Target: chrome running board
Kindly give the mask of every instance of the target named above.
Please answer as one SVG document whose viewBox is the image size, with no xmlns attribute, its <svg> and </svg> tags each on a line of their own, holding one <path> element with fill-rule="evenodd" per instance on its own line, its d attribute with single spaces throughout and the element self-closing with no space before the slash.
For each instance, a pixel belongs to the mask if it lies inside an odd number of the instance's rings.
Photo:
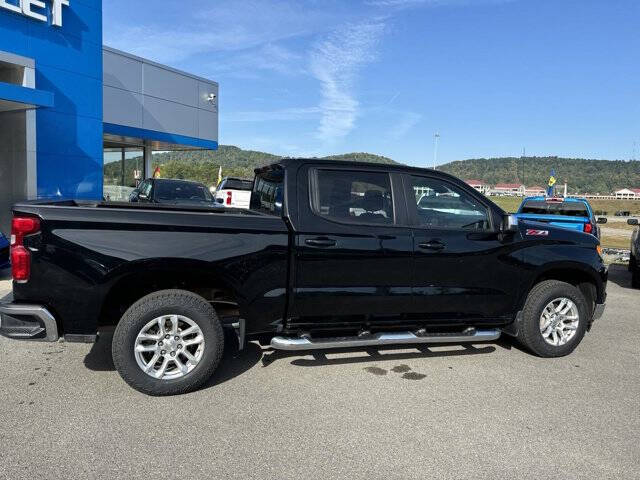
<svg viewBox="0 0 640 480">
<path fill-rule="evenodd" d="M 312 339 L 306 336 L 300 337 L 285 337 L 279 336 L 273 337 L 270 343 L 271 347 L 278 350 L 286 350 L 291 351 L 356 347 L 405 344 L 424 344 L 461 343 L 491 341 L 499 338 L 501 333 L 499 329 L 491 329 L 475 330 L 471 329 L 470 333 L 418 335 L 412 332 L 380 333 L 363 336 L 356 336 Z"/>
</svg>

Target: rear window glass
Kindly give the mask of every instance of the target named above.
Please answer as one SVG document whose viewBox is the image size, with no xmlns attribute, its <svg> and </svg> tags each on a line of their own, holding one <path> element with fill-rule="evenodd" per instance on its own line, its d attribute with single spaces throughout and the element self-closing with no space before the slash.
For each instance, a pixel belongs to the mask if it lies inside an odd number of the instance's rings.
<svg viewBox="0 0 640 480">
<path fill-rule="evenodd" d="M 155 195 L 157 200 L 163 200 L 167 201 L 176 200 L 197 200 L 212 201 L 211 195 L 207 188 L 201 184 L 177 181 L 166 180 L 157 182 L 156 191 Z"/>
<path fill-rule="evenodd" d="M 282 216 L 284 196 L 284 174 L 281 168 L 273 168 L 256 172 L 256 177 L 253 183 L 253 189 L 251 194 L 250 207 L 251 209 L 265 214 L 277 216 Z"/>
<path fill-rule="evenodd" d="M 549 215 L 558 215 L 580 217 L 588 217 L 589 215 L 586 205 L 581 202 L 555 202 L 539 201 L 526 201 L 522 206 L 520 212 L 526 214 Z"/>
<path fill-rule="evenodd" d="M 227 179 L 222 182 L 220 189 L 223 190 L 227 189 L 234 190 L 238 190 L 251 191 L 253 188 L 253 180 L 233 179 Z"/>
</svg>

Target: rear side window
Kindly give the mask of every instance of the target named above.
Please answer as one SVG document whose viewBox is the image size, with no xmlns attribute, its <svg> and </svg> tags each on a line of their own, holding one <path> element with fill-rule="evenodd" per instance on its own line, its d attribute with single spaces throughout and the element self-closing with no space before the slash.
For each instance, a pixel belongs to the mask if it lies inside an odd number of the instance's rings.
<svg viewBox="0 0 640 480">
<path fill-rule="evenodd" d="M 281 217 L 283 212 L 284 190 L 284 174 L 281 168 L 276 168 L 257 172 L 252 190 L 250 207 L 251 209 L 265 214 L 277 216 Z"/>
<path fill-rule="evenodd" d="M 530 201 L 525 201 L 521 208 L 520 212 L 524 214 L 551 215 L 558 215 L 580 217 L 588 217 L 589 215 L 587 207 L 584 203 L 580 202 L 551 201 L 533 200 L 528 200 Z"/>
<path fill-rule="evenodd" d="M 251 191 L 253 188 L 253 180 L 233 179 L 226 179 L 221 185 L 219 189 L 222 190 L 228 189 L 230 190 L 234 190 Z"/>
<path fill-rule="evenodd" d="M 394 224 L 392 195 L 390 177 L 385 173 L 358 171 L 317 169 L 312 171 L 310 176 L 311 186 L 311 206 L 314 213 L 320 216 L 342 222 L 368 224 Z"/>
</svg>

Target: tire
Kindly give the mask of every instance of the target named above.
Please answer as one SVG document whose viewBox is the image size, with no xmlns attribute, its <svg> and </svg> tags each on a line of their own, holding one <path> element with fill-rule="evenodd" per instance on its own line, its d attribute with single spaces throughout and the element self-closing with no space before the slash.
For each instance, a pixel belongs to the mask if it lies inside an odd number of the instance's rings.
<svg viewBox="0 0 640 480">
<path fill-rule="evenodd" d="M 628 267 L 628 271 L 632 272 L 635 270 L 636 262 L 635 256 L 631 255 L 630 255 Z"/>
<path fill-rule="evenodd" d="M 203 298 L 191 292 L 180 290 L 163 290 L 145 296 L 132 305 L 121 318 L 114 332 L 112 347 L 113 362 L 120 376 L 133 388 L 148 395 L 157 396 L 184 394 L 198 389 L 209 379 L 219 365 L 224 349 L 224 335 L 222 326 L 212 306 Z M 138 353 L 138 347 L 152 350 Z M 143 366 L 147 362 L 146 368 L 152 373 L 143 372 Z"/>
<path fill-rule="evenodd" d="M 522 320 L 517 337 L 520 343 L 533 353 L 541 357 L 547 358 L 564 356 L 569 354 L 576 348 L 583 338 L 590 320 L 587 303 L 583 295 L 577 288 L 570 284 L 555 280 L 547 280 L 536 284 L 530 292 L 525 303 Z M 576 310 L 572 315 L 573 307 L 567 318 L 577 316 L 577 324 L 573 330 L 563 330 L 568 338 L 565 343 L 556 345 L 549 343 L 555 339 L 562 341 L 561 337 L 551 329 L 551 336 L 546 340 L 542 333 L 543 311 L 551 304 L 560 306 L 562 299 L 568 299 L 567 306 L 572 302 Z M 575 320 L 564 320 L 559 315 L 558 325 L 569 324 L 566 328 L 573 327 Z M 551 311 L 556 312 L 552 307 Z M 554 320 L 548 324 L 553 324 Z"/>
</svg>

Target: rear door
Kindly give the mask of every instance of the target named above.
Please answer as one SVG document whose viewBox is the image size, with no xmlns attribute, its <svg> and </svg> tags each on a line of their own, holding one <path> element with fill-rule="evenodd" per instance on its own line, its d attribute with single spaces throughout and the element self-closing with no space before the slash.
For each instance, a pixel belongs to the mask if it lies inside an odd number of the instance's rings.
<svg viewBox="0 0 640 480">
<path fill-rule="evenodd" d="M 299 226 L 295 234 L 294 285 L 291 309 L 292 322 L 302 325 L 332 325 L 364 322 L 374 324 L 396 320 L 408 315 L 411 305 L 411 262 L 413 246 L 411 228 L 407 226 L 401 178 L 379 167 L 363 168 L 332 166 L 305 166 L 298 171 L 298 190 Z"/>
<path fill-rule="evenodd" d="M 405 189 L 410 219 L 414 227 L 414 249 L 413 276 L 414 316 L 431 324 L 445 324 L 466 323 L 470 318 L 476 322 L 499 323 L 513 315 L 520 282 L 521 265 L 518 253 L 515 249 L 514 237 L 502 238 L 497 228 L 500 216 L 480 195 L 458 183 L 439 176 L 419 175 L 405 175 Z"/>
</svg>

